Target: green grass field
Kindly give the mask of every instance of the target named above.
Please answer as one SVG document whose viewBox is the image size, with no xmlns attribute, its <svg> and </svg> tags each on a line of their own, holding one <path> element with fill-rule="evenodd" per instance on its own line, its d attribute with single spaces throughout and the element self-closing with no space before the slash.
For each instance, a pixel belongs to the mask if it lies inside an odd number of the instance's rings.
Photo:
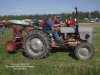
<svg viewBox="0 0 100 75">
<path fill-rule="evenodd" d="M 100 23 L 91 23 L 89 24 L 79 24 L 82 26 L 93 26 L 94 30 L 93 37 L 93 47 L 94 45 L 95 53 L 93 59 L 85 61 L 77 60 L 76 60 L 70 51 L 71 50 L 65 49 L 56 49 L 52 50 L 52 52 L 47 58 L 43 59 L 32 59 L 26 58 L 24 55 L 23 57 L 22 53 L 20 49 L 17 53 L 13 54 L 8 54 L 6 48 L 6 42 L 9 40 L 11 40 L 12 34 L 12 30 L 8 28 L 5 29 L 5 34 L 2 39 L 1 35 L 0 38 L 0 75 L 100 75 Z"/>
</svg>

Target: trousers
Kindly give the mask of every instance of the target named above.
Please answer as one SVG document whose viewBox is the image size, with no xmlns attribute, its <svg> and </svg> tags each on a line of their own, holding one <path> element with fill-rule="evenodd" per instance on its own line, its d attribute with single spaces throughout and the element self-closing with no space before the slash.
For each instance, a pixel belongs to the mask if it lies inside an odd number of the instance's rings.
<svg viewBox="0 0 100 75">
<path fill-rule="evenodd" d="M 58 42 L 60 41 L 60 37 L 58 33 L 58 31 L 52 30 L 47 31 L 50 33 L 55 37 L 57 43 Z"/>
</svg>

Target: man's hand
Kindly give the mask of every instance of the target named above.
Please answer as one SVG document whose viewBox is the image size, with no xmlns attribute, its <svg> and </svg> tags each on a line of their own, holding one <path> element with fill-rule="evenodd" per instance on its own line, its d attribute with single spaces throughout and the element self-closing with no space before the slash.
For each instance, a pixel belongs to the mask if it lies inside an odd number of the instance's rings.
<svg viewBox="0 0 100 75">
<path fill-rule="evenodd" d="M 50 27 L 52 28 L 53 31 L 54 29 L 54 27 Z"/>
<path fill-rule="evenodd" d="M 56 24 L 52 27 L 57 27 L 61 26 L 61 24 Z"/>
</svg>

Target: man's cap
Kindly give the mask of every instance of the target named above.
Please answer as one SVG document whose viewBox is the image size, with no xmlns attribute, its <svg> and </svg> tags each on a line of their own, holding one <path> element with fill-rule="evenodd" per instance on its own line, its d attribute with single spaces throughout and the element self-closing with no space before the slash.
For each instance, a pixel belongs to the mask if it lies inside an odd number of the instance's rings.
<svg viewBox="0 0 100 75">
<path fill-rule="evenodd" d="M 47 18 L 49 18 L 53 15 L 49 14 L 48 13 Z"/>
</svg>

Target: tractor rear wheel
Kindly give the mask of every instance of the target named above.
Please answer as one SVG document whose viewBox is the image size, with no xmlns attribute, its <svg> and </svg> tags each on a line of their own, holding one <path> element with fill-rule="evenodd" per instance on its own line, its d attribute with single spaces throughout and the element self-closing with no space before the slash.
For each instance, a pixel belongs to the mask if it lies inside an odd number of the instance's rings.
<svg viewBox="0 0 100 75">
<path fill-rule="evenodd" d="M 50 54 L 50 52 L 52 48 L 51 38 L 44 32 L 40 30 L 36 30 L 36 31 L 27 35 L 24 41 L 23 45 L 25 54 L 30 58 L 34 58 L 38 59 L 43 58 Z"/>
<path fill-rule="evenodd" d="M 88 43 L 81 43 L 77 45 L 74 52 L 76 58 L 80 60 L 88 60 L 92 58 L 94 54 L 94 49 L 92 45 Z"/>
</svg>

